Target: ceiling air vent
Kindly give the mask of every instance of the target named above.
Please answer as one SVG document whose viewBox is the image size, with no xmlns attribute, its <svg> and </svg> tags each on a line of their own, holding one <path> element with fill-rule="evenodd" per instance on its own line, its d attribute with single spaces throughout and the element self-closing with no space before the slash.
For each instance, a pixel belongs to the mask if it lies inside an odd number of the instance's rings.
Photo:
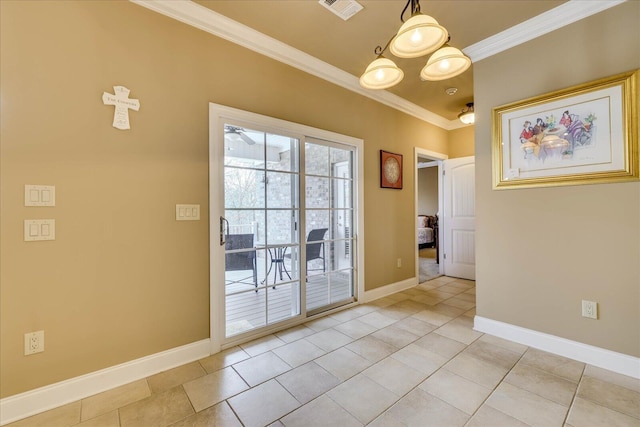
<svg viewBox="0 0 640 427">
<path fill-rule="evenodd" d="M 346 21 L 358 12 L 364 8 L 356 0 L 319 0 L 319 3 L 332 12 L 341 18 Z"/>
</svg>

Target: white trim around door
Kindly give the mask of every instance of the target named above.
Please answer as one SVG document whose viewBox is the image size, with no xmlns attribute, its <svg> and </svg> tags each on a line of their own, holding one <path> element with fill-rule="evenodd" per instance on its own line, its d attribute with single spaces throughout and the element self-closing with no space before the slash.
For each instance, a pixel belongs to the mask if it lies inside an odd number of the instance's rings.
<svg viewBox="0 0 640 427">
<path fill-rule="evenodd" d="M 220 165 L 224 157 L 224 137 L 223 126 L 227 121 L 251 124 L 277 134 L 297 135 L 302 146 L 307 139 L 327 141 L 348 146 L 353 150 L 353 199 L 355 214 L 353 220 L 353 235 L 355 246 L 353 266 L 355 283 L 355 301 L 350 305 L 357 304 L 364 296 L 364 214 L 364 144 L 363 140 L 329 131 L 249 112 L 218 104 L 210 103 L 209 165 L 210 259 L 210 320 L 211 354 L 216 353 L 223 349 L 281 329 L 287 328 L 342 309 L 347 306 L 337 307 L 330 307 L 324 312 L 315 316 L 307 315 L 304 309 L 300 315 L 272 326 L 257 330 L 255 334 L 245 334 L 233 340 L 225 338 L 224 290 L 219 281 L 220 272 L 225 270 L 224 257 L 220 255 L 220 216 L 224 216 L 224 208 L 220 202 L 224 193 L 224 183 Z"/>
<path fill-rule="evenodd" d="M 418 168 L 419 158 L 427 158 L 438 162 L 438 176 L 442 177 L 442 161 L 447 160 L 448 159 L 448 155 L 432 151 L 417 147 L 414 147 L 414 218 L 417 218 L 418 214 Z M 419 262 L 418 239 L 417 233 L 414 233 L 415 267 L 415 274 L 416 280 L 419 284 Z M 443 206 L 443 180 L 439 178 L 438 189 L 438 205 L 439 207 Z M 437 240 L 439 245 L 442 245 L 442 224 L 439 224 Z M 442 261 L 440 258 L 439 263 L 439 274 L 445 274 Z"/>
</svg>

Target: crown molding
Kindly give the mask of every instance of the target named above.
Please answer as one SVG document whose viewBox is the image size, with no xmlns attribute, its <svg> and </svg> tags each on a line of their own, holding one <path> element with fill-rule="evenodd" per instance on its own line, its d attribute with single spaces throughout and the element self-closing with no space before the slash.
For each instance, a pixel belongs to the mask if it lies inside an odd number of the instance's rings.
<svg viewBox="0 0 640 427">
<path fill-rule="evenodd" d="M 202 30 L 276 60 L 369 98 L 439 127 L 450 131 L 458 127 L 457 121 L 451 121 L 387 91 L 375 91 L 362 88 L 359 84 L 358 78 L 325 62 L 233 20 L 189 0 L 169 1 L 143 0 L 130 0 L 131 2 Z"/>
<path fill-rule="evenodd" d="M 571 0 L 519 24 L 467 47 L 462 50 L 474 63 L 551 32 L 625 2 L 627 0 Z"/>
<path fill-rule="evenodd" d="M 194 2 L 190 0 L 161 1 L 157 0 L 130 0 L 131 2 L 202 30 L 342 87 L 446 130 L 454 130 L 466 126 L 458 120 L 449 120 L 385 90 L 378 91 L 362 88 L 357 77 L 312 56 Z M 461 50 L 476 62 L 555 30 L 624 2 L 627 0 L 569 0 L 568 2 L 466 48 Z"/>
</svg>

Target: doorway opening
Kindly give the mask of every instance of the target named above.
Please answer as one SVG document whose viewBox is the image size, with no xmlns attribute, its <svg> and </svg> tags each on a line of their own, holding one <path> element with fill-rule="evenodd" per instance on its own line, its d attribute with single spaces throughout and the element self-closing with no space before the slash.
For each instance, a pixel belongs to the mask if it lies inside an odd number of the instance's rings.
<svg viewBox="0 0 640 427">
<path fill-rule="evenodd" d="M 441 258 L 442 238 L 441 225 L 442 189 L 442 162 L 448 157 L 445 155 L 415 147 L 415 173 L 416 239 L 415 247 L 416 251 L 416 275 L 419 284 L 445 274 Z"/>
</svg>

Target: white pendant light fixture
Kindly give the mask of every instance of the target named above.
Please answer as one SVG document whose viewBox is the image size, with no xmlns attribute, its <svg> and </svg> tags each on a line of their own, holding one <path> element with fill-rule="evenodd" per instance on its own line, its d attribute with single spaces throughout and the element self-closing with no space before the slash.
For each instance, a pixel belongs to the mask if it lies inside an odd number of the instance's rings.
<svg viewBox="0 0 640 427">
<path fill-rule="evenodd" d="M 360 78 L 360 86 L 370 89 L 384 89 L 393 86 L 401 81 L 404 76 L 404 72 L 391 60 L 380 55 L 367 68 L 364 73 Z"/>
<path fill-rule="evenodd" d="M 395 56 L 403 58 L 413 58 L 423 56 L 432 52 L 445 43 L 448 37 L 448 33 L 446 29 L 438 24 L 434 18 L 420 13 L 419 3 L 416 2 L 417 10 L 413 11 L 412 17 L 401 26 L 397 34 L 393 39 L 391 43 L 390 50 Z"/>
<path fill-rule="evenodd" d="M 436 81 L 443 80 L 457 76 L 467 70 L 471 64 L 471 60 L 458 49 L 447 45 L 435 52 L 429 59 L 426 65 L 421 71 L 420 75 L 423 80 Z"/>
<path fill-rule="evenodd" d="M 463 123 L 469 125 L 467 124 L 472 124 L 475 122 L 474 103 L 471 102 L 466 104 L 467 108 L 462 111 L 458 116 L 459 120 Z"/>
<path fill-rule="evenodd" d="M 458 75 L 467 70 L 471 64 L 471 60 L 458 49 L 448 45 L 442 46 L 449 41 L 449 32 L 432 17 L 421 13 L 419 0 L 408 0 L 401 14 L 400 18 L 403 23 L 396 35 L 390 40 L 384 48 L 377 46 L 374 51 L 377 57 L 367 68 L 360 78 L 360 85 L 365 88 L 372 89 L 385 89 L 393 86 L 401 81 L 404 76 L 403 71 L 391 60 L 381 55 L 389 47 L 392 54 L 402 58 L 413 58 L 425 55 L 435 51 L 421 72 L 420 77 L 424 80 L 434 81 L 447 79 Z M 405 23 L 403 17 L 410 5 L 411 7 L 411 17 Z"/>
</svg>

